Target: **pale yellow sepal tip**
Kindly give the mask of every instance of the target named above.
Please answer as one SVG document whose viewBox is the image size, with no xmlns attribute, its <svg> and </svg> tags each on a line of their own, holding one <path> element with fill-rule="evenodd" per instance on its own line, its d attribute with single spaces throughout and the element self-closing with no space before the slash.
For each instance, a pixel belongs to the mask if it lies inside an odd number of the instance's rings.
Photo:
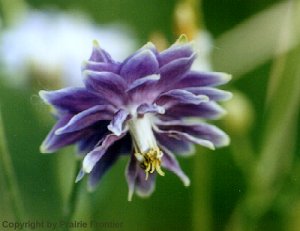
<svg viewBox="0 0 300 231">
<path fill-rule="evenodd" d="M 178 44 L 188 43 L 189 41 L 187 35 L 183 34 L 181 34 L 178 39 L 177 39 L 175 43 Z"/>
<path fill-rule="evenodd" d="M 97 48 L 101 47 L 100 46 L 98 41 L 97 40 L 93 40 L 93 46 Z"/>
</svg>

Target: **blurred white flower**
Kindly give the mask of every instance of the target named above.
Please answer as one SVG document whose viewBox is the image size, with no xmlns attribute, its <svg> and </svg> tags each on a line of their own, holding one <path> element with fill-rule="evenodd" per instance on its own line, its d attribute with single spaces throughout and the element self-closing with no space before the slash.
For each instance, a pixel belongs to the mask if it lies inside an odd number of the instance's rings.
<svg viewBox="0 0 300 231">
<path fill-rule="evenodd" d="M 90 47 L 94 39 L 100 40 L 100 46 L 109 52 L 114 58 L 121 60 L 136 49 L 136 42 L 131 32 L 124 26 L 115 24 L 102 26 L 93 24 L 84 16 L 80 14 L 55 12 L 29 11 L 24 19 L 14 26 L 6 29 L 2 34 L 0 46 L 0 62 L 2 62 L 11 82 L 15 85 L 19 85 L 24 86 L 28 81 L 28 75 L 31 71 L 32 67 L 40 73 L 41 77 L 52 77 L 58 78 L 64 86 L 78 86 L 82 84 L 80 67 L 83 59 L 89 59 Z"/>
<path fill-rule="evenodd" d="M 209 32 L 204 30 L 199 30 L 195 37 L 193 38 L 194 42 L 194 47 L 196 50 L 197 54 L 197 58 L 194 63 L 192 67 L 192 69 L 200 71 L 212 71 L 211 60 L 210 61 L 211 50 L 213 46 L 213 41 L 211 36 Z"/>
</svg>

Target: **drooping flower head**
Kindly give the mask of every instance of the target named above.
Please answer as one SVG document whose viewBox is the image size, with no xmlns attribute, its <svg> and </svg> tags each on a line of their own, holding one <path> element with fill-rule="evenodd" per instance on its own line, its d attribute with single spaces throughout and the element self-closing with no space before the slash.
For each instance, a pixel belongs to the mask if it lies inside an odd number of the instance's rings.
<svg viewBox="0 0 300 231">
<path fill-rule="evenodd" d="M 53 106 L 58 121 L 48 135 L 41 147 L 41 151 L 45 153 L 54 152 L 60 148 L 72 144 L 77 144 L 79 152 L 84 155 L 81 171 L 78 175 L 77 180 L 81 179 L 85 174 L 89 173 L 89 183 L 93 188 L 103 175 L 117 160 L 122 155 L 129 155 L 129 160 L 126 173 L 129 190 L 128 200 L 131 200 L 133 193 L 143 196 L 150 195 L 154 189 L 156 175 L 164 175 L 166 170 L 173 172 L 182 180 L 185 186 L 190 185 L 190 180 L 181 169 L 174 155 L 186 155 L 193 151 L 193 144 L 198 144 L 211 149 L 229 144 L 228 136 L 214 125 L 206 124 L 206 120 L 219 118 L 225 111 L 215 102 L 227 99 L 232 95 L 228 92 L 214 88 L 229 81 L 230 76 L 224 73 L 191 71 L 191 67 L 196 57 L 192 43 L 187 42 L 186 36 L 182 36 L 171 47 L 159 53 L 152 43 L 147 44 L 122 62 L 117 62 L 95 42 L 92 53 L 88 61 L 84 62 L 82 68 L 84 87 L 80 88 L 66 88 L 55 91 L 41 91 L 40 95 L 45 102 Z M 198 118 L 198 120 L 188 120 L 191 118 Z"/>
</svg>

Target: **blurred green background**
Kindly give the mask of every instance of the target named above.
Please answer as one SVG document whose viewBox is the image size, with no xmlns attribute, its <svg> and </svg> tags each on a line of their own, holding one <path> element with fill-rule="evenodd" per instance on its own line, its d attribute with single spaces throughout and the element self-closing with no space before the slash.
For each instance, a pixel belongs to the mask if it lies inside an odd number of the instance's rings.
<svg viewBox="0 0 300 231">
<path fill-rule="evenodd" d="M 86 177 L 79 185 L 78 201 L 72 220 L 122 223 L 122 227 L 74 228 L 69 230 L 169 230 L 228 231 L 249 230 L 296 231 L 300 229 L 300 128 L 299 120 L 300 88 L 300 1 L 251 0 L 207 0 L 199 1 L 151 0 L 91 0 L 87 1 L 51 0 L 0 0 L 0 48 L 5 41 L 5 33 L 23 21 L 23 15 L 30 11 L 70 13 L 74 15 L 85 14 L 90 24 L 100 29 L 117 23 L 125 25 L 134 40 L 135 49 L 151 40 L 162 47 L 175 41 L 179 33 L 184 32 L 193 38 L 204 33 L 204 29 L 210 33 L 209 60 L 213 70 L 231 73 L 234 79 L 224 88 L 233 92 L 235 97 L 223 104 L 229 113 L 216 123 L 231 136 L 231 146 L 214 151 L 209 151 L 197 146 L 195 155 L 189 158 L 178 158 L 183 169 L 191 179 L 191 187 L 185 188 L 171 172 L 157 179 L 156 190 L 150 198 L 144 199 L 135 196 L 132 202 L 127 202 L 127 186 L 124 175 L 127 158 L 121 159 L 103 178 L 96 191 L 90 194 L 86 187 Z M 21 33 L 17 39 L 21 48 L 11 47 L 0 49 L 0 108 L 1 112 L 0 151 L 0 226 L 6 221 L 61 221 L 73 184 L 76 165 L 76 149 L 70 146 L 53 155 L 40 155 L 39 146 L 54 123 L 48 108 L 38 99 L 38 91 L 44 89 L 57 89 L 61 87 L 61 74 L 55 71 L 45 70 L 40 66 L 46 53 L 40 53 L 41 63 L 28 63 L 29 68 L 15 73 L 7 71 L 5 59 L 13 49 L 21 49 L 28 46 L 33 50 L 37 47 L 33 44 L 26 44 Z M 183 1 L 191 7 L 191 12 L 178 11 L 182 14 L 192 14 L 195 18 L 187 16 L 187 23 L 180 27 L 175 12 Z M 62 51 L 66 44 L 64 39 L 59 45 Z M 14 84 L 22 77 L 21 84 Z M 97 37 L 102 47 L 101 37 Z M 74 46 L 74 50 L 83 48 Z M 89 57 L 77 57 L 83 60 Z M 18 69 L 17 65 L 10 69 Z M 59 41 L 59 36 L 53 36 Z"/>
</svg>

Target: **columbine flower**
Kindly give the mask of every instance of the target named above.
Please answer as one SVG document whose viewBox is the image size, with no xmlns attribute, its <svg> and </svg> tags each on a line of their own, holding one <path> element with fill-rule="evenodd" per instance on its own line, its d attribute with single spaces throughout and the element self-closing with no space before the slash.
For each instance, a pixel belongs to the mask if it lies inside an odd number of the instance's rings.
<svg viewBox="0 0 300 231">
<path fill-rule="evenodd" d="M 228 99 L 232 94 L 213 87 L 226 83 L 231 77 L 225 73 L 191 71 L 190 69 L 196 56 L 191 43 L 186 42 L 185 36 L 181 36 L 176 43 L 166 50 L 159 53 L 153 44 L 149 43 L 121 63 L 114 61 L 109 54 L 95 43 L 90 59 L 84 63 L 82 68 L 85 88 L 67 88 L 55 91 L 41 91 L 40 94 L 44 101 L 55 108 L 58 121 L 41 146 L 41 151 L 45 153 L 53 152 L 62 147 L 76 143 L 81 153 L 85 154 L 81 170 L 76 181 L 81 179 L 86 173 L 90 174 L 89 183 L 93 187 L 121 155 L 129 155 L 129 162 L 126 172 L 126 176 L 129 188 L 129 199 L 130 201 L 134 192 L 142 196 L 150 195 L 154 189 L 156 175 L 164 175 L 166 170 L 174 172 L 183 182 L 186 187 L 190 184 L 190 180 L 181 169 L 174 155 L 186 155 L 192 151 L 193 143 L 212 149 L 229 144 L 229 138 L 225 133 L 216 127 L 205 123 L 204 119 L 216 119 L 225 112 L 215 101 Z M 187 119 L 192 117 L 202 119 L 195 122 Z"/>
</svg>

